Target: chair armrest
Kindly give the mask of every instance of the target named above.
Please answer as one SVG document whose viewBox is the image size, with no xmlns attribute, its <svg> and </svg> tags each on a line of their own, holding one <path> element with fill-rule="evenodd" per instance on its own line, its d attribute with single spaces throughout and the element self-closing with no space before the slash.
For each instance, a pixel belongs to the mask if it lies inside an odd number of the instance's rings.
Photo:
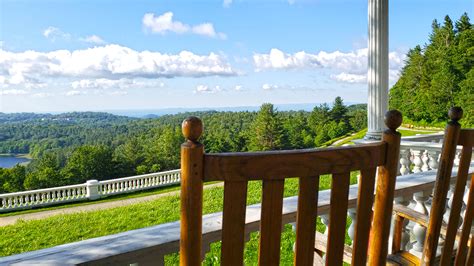
<svg viewBox="0 0 474 266">
<path fill-rule="evenodd" d="M 398 204 L 393 205 L 393 211 L 395 215 L 399 216 L 404 218 L 415 222 L 425 227 L 428 227 L 429 220 L 429 216 L 421 213 L 409 208 L 406 206 Z"/>
</svg>

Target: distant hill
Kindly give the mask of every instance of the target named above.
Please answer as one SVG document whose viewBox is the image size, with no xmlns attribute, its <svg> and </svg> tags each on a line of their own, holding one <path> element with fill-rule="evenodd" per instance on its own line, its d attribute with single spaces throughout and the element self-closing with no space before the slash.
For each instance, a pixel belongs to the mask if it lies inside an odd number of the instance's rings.
<svg viewBox="0 0 474 266">
<path fill-rule="evenodd" d="M 132 110 L 106 110 L 106 112 L 111 113 L 117 115 L 140 118 L 156 118 L 165 115 L 170 115 L 182 113 L 195 112 L 215 111 L 224 112 L 233 112 L 248 111 L 255 112 L 259 110 L 260 106 L 237 106 L 235 107 L 217 107 L 195 108 L 172 108 L 154 109 Z M 314 107 L 319 105 L 322 103 L 303 103 L 299 104 L 274 104 L 277 110 L 282 111 L 312 111 Z M 352 105 L 367 105 L 352 102 L 348 102 L 349 107 Z M 331 103 L 328 103 L 328 106 L 331 106 Z"/>
</svg>

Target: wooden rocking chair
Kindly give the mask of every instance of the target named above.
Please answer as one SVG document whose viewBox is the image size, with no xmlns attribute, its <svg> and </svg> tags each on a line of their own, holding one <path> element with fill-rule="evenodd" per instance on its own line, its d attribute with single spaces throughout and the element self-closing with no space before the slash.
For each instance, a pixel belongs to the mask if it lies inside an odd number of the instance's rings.
<svg viewBox="0 0 474 266">
<path fill-rule="evenodd" d="M 464 193 L 469 170 L 474 142 L 474 129 L 461 129 L 458 121 L 462 116 L 462 109 L 455 107 L 450 110 L 449 115 L 451 120 L 446 127 L 441 157 L 436 180 L 430 215 L 421 214 L 402 205 L 394 206 L 395 220 L 392 253 L 389 257 L 389 265 L 466 265 L 470 266 L 474 265 L 474 236 L 470 233 L 474 214 L 474 175 L 470 177 L 471 182 L 467 206 L 464 216 L 462 229 L 458 230 Z M 423 251 L 421 259 L 407 252 L 402 250 L 401 243 L 403 223 L 405 219 L 413 221 L 427 228 Z M 457 145 L 462 146 L 461 156 L 452 201 L 448 224 L 443 223 L 443 215 L 445 210 L 447 194 L 450 186 L 450 179 Z M 437 255 L 438 242 L 441 235 L 445 236 L 444 245 L 440 256 Z M 457 251 L 453 248 L 457 239 Z"/>
<path fill-rule="evenodd" d="M 280 242 L 282 226 L 282 203 L 285 178 L 299 177 L 299 187 L 295 254 L 294 265 L 313 265 L 319 182 L 319 175 L 332 174 L 330 218 L 326 265 L 342 265 L 346 225 L 350 172 L 360 170 L 361 178 L 358 195 L 356 228 L 353 261 L 354 265 L 365 265 L 368 257 L 370 265 L 385 265 L 388 251 L 388 244 L 395 182 L 399 157 L 400 135 L 396 130 L 402 122 L 402 117 L 399 111 L 389 111 L 386 115 L 385 123 L 389 129 L 384 132 L 382 141 L 366 144 L 343 147 L 319 149 L 238 153 L 205 154 L 203 146 L 198 140 L 203 130 L 202 122 L 196 117 L 187 118 L 183 123 L 183 134 L 187 140 L 181 147 L 181 220 L 180 265 L 200 265 L 202 246 L 202 199 L 204 181 L 224 181 L 224 200 L 221 257 L 221 265 L 243 265 L 245 220 L 247 191 L 247 183 L 252 180 L 263 180 L 263 191 L 260 227 L 259 265 L 278 265 L 280 260 Z M 378 174 L 374 204 L 374 188 L 377 166 Z M 373 226 L 368 222 L 373 215 Z"/>
</svg>

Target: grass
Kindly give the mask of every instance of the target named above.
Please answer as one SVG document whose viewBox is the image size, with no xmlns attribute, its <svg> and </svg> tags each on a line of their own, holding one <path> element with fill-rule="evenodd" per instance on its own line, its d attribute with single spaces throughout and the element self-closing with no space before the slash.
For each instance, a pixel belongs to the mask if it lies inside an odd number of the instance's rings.
<svg viewBox="0 0 474 266">
<path fill-rule="evenodd" d="M 13 225 L 0 227 L 0 256 L 5 256 L 54 246 L 102 236 L 179 220 L 179 195 L 162 197 L 152 201 L 105 210 L 83 213 L 59 215 L 40 220 L 20 221 Z M 204 190 L 204 197 L 203 212 L 207 214 L 222 211 L 223 195 L 223 187 L 215 187 Z M 293 253 L 292 248 L 294 241 L 294 234 L 290 226 L 286 226 L 282 236 L 282 246 L 281 265 L 291 264 L 293 260 Z M 246 246 L 245 264 L 252 265 L 257 264 L 258 233 L 254 233 Z M 257 203 L 261 201 L 261 182 L 257 181 L 249 182 L 247 203 L 248 205 Z M 219 265 L 220 254 L 219 243 L 215 243 L 211 246 L 211 250 L 207 255 L 204 262 L 205 265 Z M 296 195 L 298 191 L 298 179 L 286 179 L 284 197 Z M 320 181 L 320 189 L 326 189 L 330 187 L 330 176 L 323 176 Z M 166 257 L 166 265 L 176 265 L 178 261 L 177 253 Z M 352 172 L 351 177 L 351 184 L 356 182 L 357 172 Z M 324 226 L 318 222 L 318 230 L 323 232 Z"/>
<path fill-rule="evenodd" d="M 402 134 L 403 137 L 419 135 L 420 134 L 431 134 L 439 132 L 439 130 L 437 131 L 428 131 L 414 130 L 402 129 L 397 130 Z"/>
</svg>

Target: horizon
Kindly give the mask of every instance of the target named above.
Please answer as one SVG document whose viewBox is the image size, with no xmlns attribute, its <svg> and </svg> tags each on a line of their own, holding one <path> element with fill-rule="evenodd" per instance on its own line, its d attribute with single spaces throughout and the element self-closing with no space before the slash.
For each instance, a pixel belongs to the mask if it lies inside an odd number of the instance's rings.
<svg viewBox="0 0 474 266">
<path fill-rule="evenodd" d="M 294 105 L 312 102 L 331 102 L 338 94 L 346 102 L 367 103 L 367 1 L 292 0 L 288 1 L 204 1 L 183 5 L 181 1 L 121 1 L 119 5 L 110 0 L 94 1 L 22 1 L 0 0 L 1 25 L 0 46 L 0 112 L 10 113 L 23 112 L 48 113 L 114 110 L 157 110 L 181 108 L 195 109 L 258 106 L 265 102 Z M 395 84 L 409 49 L 428 42 L 432 20 L 442 22 L 446 14 L 455 22 L 464 12 L 472 12 L 474 5 L 465 1 L 422 0 L 418 1 L 389 1 L 390 17 L 390 85 Z"/>
</svg>

